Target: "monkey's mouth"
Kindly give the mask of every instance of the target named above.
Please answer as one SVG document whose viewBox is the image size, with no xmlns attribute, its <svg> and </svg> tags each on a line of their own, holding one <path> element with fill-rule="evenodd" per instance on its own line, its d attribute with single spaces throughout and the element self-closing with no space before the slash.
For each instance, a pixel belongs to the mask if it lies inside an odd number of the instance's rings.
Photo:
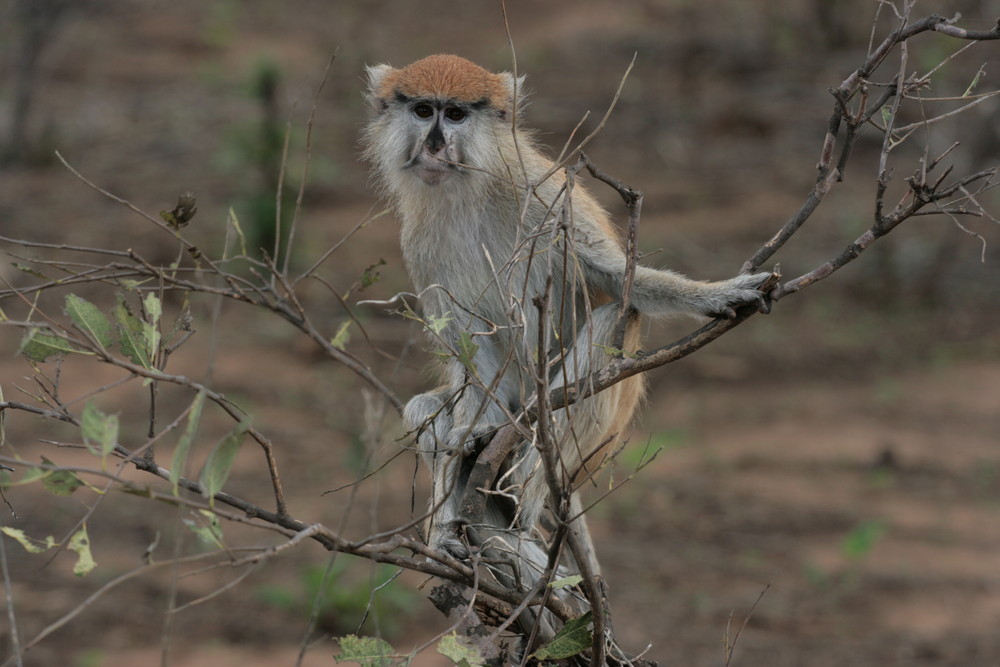
<svg viewBox="0 0 1000 667">
<path fill-rule="evenodd" d="M 464 168 L 456 162 L 421 151 L 417 153 L 402 166 L 403 170 L 412 170 L 426 185 L 437 185 L 449 179 L 455 174 L 464 173 Z"/>
</svg>

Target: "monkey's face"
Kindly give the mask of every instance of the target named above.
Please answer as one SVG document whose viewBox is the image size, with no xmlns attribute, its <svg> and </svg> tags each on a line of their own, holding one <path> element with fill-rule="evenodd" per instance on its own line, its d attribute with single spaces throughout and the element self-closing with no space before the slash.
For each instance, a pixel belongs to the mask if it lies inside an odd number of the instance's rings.
<svg viewBox="0 0 1000 667">
<path fill-rule="evenodd" d="M 410 126 L 409 146 L 401 169 L 410 170 L 426 185 L 434 186 L 467 173 L 464 146 L 471 126 L 475 124 L 473 116 L 476 110 L 470 105 L 432 99 L 396 99 L 403 107 Z"/>
<path fill-rule="evenodd" d="M 422 191 L 447 185 L 450 191 L 479 185 L 508 172 L 499 147 L 499 137 L 510 135 L 510 111 L 518 82 L 510 73 L 493 74 L 466 60 L 453 55 L 434 55 L 420 60 L 402 69 L 379 65 L 367 68 L 369 88 L 368 99 L 374 113 L 364 132 L 365 157 L 371 160 L 381 183 L 396 197 L 420 196 Z"/>
</svg>

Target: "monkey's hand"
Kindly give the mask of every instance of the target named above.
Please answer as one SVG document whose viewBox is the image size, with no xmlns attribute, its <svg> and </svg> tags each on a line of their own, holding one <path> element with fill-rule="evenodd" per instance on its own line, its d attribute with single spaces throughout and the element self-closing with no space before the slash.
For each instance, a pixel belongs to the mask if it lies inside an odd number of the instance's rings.
<svg viewBox="0 0 1000 667">
<path fill-rule="evenodd" d="M 761 272 L 753 274 L 744 274 L 722 281 L 706 283 L 705 299 L 702 303 L 702 313 L 711 317 L 719 317 L 731 319 L 736 316 L 735 308 L 750 304 L 755 304 L 759 312 L 765 313 L 770 312 L 770 301 L 767 295 L 770 291 L 768 284 L 774 275 L 770 272 Z"/>
</svg>

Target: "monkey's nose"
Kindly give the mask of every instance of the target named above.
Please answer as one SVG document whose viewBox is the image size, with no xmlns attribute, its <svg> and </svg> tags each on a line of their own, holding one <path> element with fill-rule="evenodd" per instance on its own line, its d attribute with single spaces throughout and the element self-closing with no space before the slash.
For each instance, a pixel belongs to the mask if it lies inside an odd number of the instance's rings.
<svg viewBox="0 0 1000 667">
<path fill-rule="evenodd" d="M 437 155 L 445 150 L 447 143 L 438 123 L 436 124 L 428 134 L 425 140 L 424 145 L 426 149 L 430 154 Z"/>
</svg>

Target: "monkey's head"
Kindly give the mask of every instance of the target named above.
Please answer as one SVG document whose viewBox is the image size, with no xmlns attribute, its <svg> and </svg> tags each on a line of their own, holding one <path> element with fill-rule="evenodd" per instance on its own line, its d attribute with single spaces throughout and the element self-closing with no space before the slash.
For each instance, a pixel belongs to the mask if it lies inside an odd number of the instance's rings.
<svg viewBox="0 0 1000 667">
<path fill-rule="evenodd" d="M 374 114 L 364 133 L 365 157 L 373 163 L 385 186 L 398 197 L 403 189 L 418 186 L 437 186 L 475 177 L 477 173 L 500 173 L 503 163 L 498 142 L 509 140 L 518 80 L 509 73 L 494 74 L 465 59 L 452 55 L 432 55 L 399 70 L 385 64 L 368 67 L 368 99 Z"/>
</svg>

